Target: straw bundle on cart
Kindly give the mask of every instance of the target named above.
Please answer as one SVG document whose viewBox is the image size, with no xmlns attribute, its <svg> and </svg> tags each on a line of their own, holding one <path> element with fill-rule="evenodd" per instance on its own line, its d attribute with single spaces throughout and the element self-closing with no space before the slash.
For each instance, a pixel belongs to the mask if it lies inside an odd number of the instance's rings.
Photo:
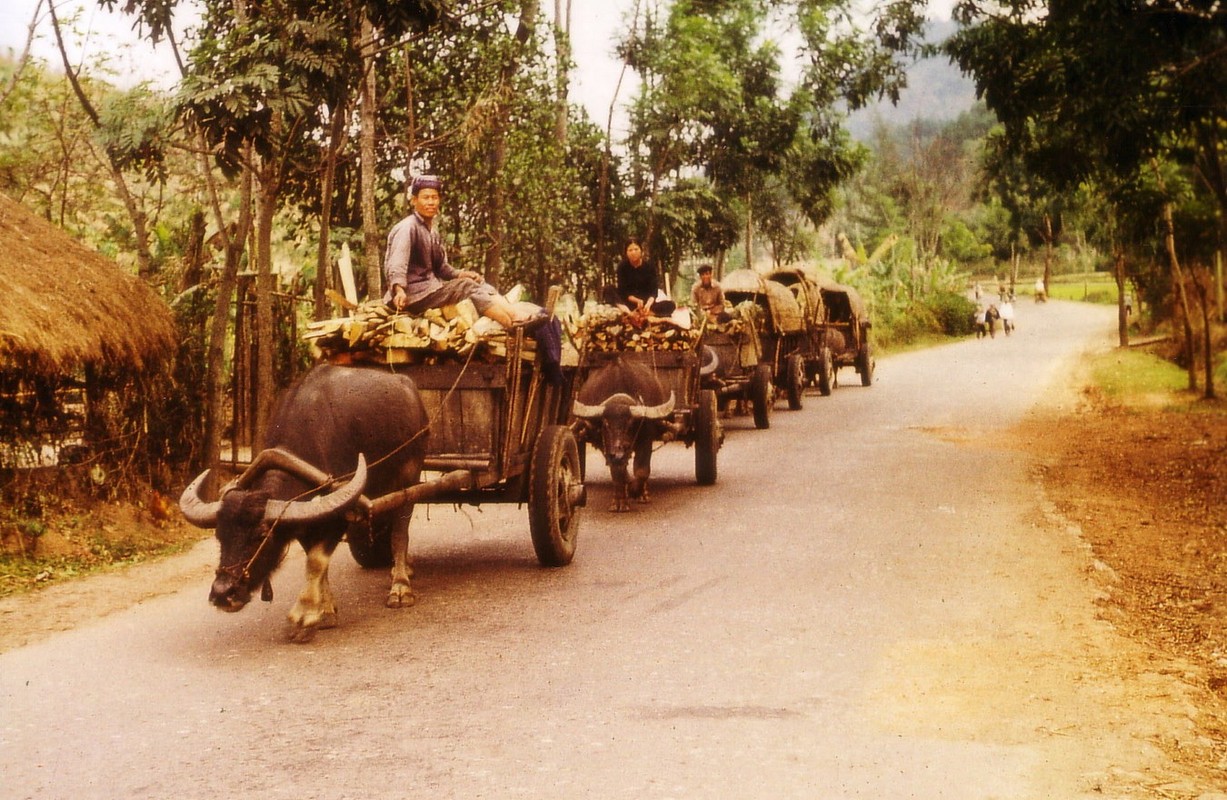
<svg viewBox="0 0 1227 800">
<path fill-rule="evenodd" d="M 572 332 L 580 349 L 591 352 L 651 351 L 681 351 L 693 349 L 701 332 L 692 326 L 682 324 L 671 318 L 650 316 L 642 320 L 613 306 L 598 306 L 579 318 Z"/>
<path fill-rule="evenodd" d="M 404 363 L 433 363 L 447 357 L 481 357 L 502 358 L 506 356 L 506 329 L 489 318 L 480 316 L 470 300 L 465 300 L 458 304 L 429 309 L 419 315 L 399 313 L 379 301 L 370 301 L 359 306 L 350 316 L 309 323 L 303 338 L 319 349 L 324 358 L 335 361 L 351 360 L 393 364 Z M 525 340 L 525 353 L 535 351 L 532 338 Z"/>
</svg>

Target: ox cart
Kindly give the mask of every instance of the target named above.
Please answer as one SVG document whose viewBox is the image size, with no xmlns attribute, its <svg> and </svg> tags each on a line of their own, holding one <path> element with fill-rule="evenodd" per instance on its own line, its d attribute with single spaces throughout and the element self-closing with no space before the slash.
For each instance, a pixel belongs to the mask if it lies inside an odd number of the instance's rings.
<svg viewBox="0 0 1227 800">
<path fill-rule="evenodd" d="M 863 386 L 870 386 L 873 381 L 875 361 L 870 335 L 871 323 L 865 304 L 857 291 L 851 287 L 832 282 L 821 282 L 819 286 L 823 302 L 822 337 L 834 375 L 841 366 L 852 366 L 859 375 Z"/>
<path fill-rule="evenodd" d="M 716 392 L 702 387 L 702 365 L 697 347 L 671 350 L 657 349 L 606 351 L 585 349 L 581 352 L 574 383 L 575 396 L 579 397 L 585 384 L 595 373 L 619 361 L 647 368 L 658 378 L 665 392 L 672 397 L 671 410 L 653 428 L 655 441 L 666 442 L 675 440 L 694 447 L 696 482 L 703 486 L 716 483 L 718 472 L 718 452 L 723 440 L 723 430 L 720 424 Z M 583 442 L 593 434 L 592 426 L 576 424 L 574 428 Z"/>
<path fill-rule="evenodd" d="M 753 320 L 738 317 L 729 321 L 715 324 L 709 323 L 702 336 L 702 345 L 714 355 L 716 367 L 704 376 L 701 387 L 715 391 L 721 411 L 736 402 L 747 403 L 751 408 L 756 429 L 765 429 L 770 427 L 770 413 L 774 400 L 772 363 L 762 361 L 762 350 L 757 327 Z"/>
<path fill-rule="evenodd" d="M 456 504 L 527 503 L 531 538 L 538 561 L 545 566 L 562 566 L 572 561 L 581 509 L 586 504 L 578 444 L 567 422 L 573 370 L 556 370 L 552 380 L 523 329 L 515 329 L 505 339 L 505 359 L 494 361 L 448 357 L 431 363 L 399 363 L 389 367 L 413 379 L 425 407 L 429 427 L 423 468 L 431 477 L 412 486 L 362 502 L 346 536 L 355 560 L 365 568 L 381 568 L 392 564 L 392 510 L 409 503 L 443 503 Z"/>
<path fill-rule="evenodd" d="M 757 308 L 758 329 L 762 363 L 769 365 L 772 382 L 778 393 L 785 394 L 789 410 L 800 410 L 803 406 L 803 391 L 819 364 L 821 349 L 815 346 L 815 293 L 798 294 L 781 282 L 748 270 L 738 270 L 725 276 L 722 282 L 726 298 L 742 313 L 749 316 L 752 309 Z"/>
</svg>

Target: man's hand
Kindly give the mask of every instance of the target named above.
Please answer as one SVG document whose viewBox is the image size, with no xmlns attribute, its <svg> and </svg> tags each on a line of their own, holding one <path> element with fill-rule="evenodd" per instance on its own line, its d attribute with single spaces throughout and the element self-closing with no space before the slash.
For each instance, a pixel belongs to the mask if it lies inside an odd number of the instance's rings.
<svg viewBox="0 0 1227 800">
<path fill-rule="evenodd" d="M 393 292 L 392 304 L 398 311 L 402 311 L 408 302 L 406 292 L 404 287 L 398 284 L 394 287 Z"/>
<path fill-rule="evenodd" d="M 468 278 L 478 283 L 484 282 L 483 276 L 478 272 L 471 270 L 463 270 L 458 273 L 459 277 Z"/>
</svg>

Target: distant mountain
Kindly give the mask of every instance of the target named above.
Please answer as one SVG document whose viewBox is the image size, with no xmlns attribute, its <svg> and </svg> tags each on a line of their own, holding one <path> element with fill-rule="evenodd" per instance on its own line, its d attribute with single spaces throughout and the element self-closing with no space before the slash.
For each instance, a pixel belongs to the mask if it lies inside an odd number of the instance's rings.
<svg viewBox="0 0 1227 800">
<path fill-rule="evenodd" d="M 908 71 L 908 83 L 897 106 L 888 101 L 880 102 L 858 111 L 850 116 L 847 126 L 854 139 L 861 141 L 868 140 L 878 119 L 890 127 L 905 125 L 917 119 L 944 120 L 954 119 L 975 105 L 975 87 L 971 78 L 963 76 L 958 66 L 949 62 L 945 55 L 916 62 Z M 942 22 L 934 21 L 928 35 L 931 41 L 942 41 L 954 33 L 957 27 L 951 20 Z"/>
</svg>

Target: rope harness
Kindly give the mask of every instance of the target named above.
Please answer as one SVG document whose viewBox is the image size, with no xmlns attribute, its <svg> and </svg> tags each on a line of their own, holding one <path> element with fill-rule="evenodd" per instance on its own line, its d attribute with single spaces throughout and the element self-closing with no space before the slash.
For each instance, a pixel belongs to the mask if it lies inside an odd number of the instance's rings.
<svg viewBox="0 0 1227 800">
<path fill-rule="evenodd" d="M 257 528 L 262 534 L 259 542 L 251 556 L 244 562 L 218 567 L 215 571 L 215 577 L 227 577 L 246 587 L 250 581 L 252 567 L 275 538 L 277 527 L 288 507 L 288 503 L 274 520 L 262 519 Z M 385 454 L 368 465 L 368 470 L 388 460 L 430 431 L 438 421 L 447 402 L 455 391 L 470 366 L 476 347 L 469 351 L 455 380 L 449 388 L 433 417 L 429 418 L 426 425 Z M 355 472 L 351 471 L 316 484 L 291 498 L 291 502 L 301 500 L 336 483 L 353 477 Z M 270 578 L 266 576 L 261 589 L 261 599 L 266 602 L 272 602 L 273 594 Z M 230 491 L 242 488 L 236 479 L 220 490 L 219 497 L 223 497 Z M 389 364 L 389 371 L 397 375 L 395 370 Z M 249 477 L 253 480 L 259 472 Z"/>
</svg>

